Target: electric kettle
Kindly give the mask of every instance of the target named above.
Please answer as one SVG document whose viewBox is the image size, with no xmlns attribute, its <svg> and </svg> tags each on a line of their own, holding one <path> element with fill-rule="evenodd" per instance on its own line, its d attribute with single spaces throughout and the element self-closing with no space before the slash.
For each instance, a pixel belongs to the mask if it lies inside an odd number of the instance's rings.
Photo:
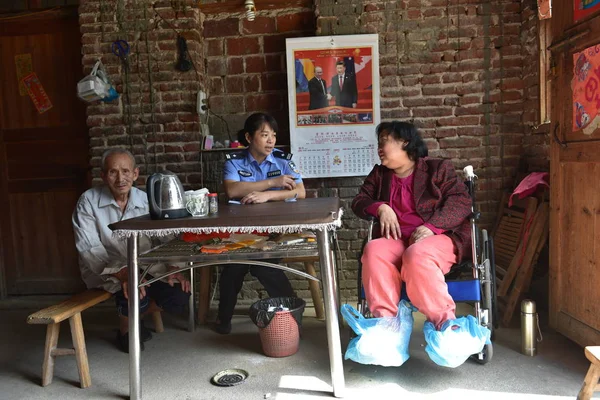
<svg viewBox="0 0 600 400">
<path fill-rule="evenodd" d="M 184 202 L 184 192 L 183 187 L 178 177 L 173 173 L 169 171 L 163 171 L 151 175 L 147 180 L 146 184 L 150 214 L 152 219 L 173 219 L 185 217 L 189 215 Z"/>
</svg>

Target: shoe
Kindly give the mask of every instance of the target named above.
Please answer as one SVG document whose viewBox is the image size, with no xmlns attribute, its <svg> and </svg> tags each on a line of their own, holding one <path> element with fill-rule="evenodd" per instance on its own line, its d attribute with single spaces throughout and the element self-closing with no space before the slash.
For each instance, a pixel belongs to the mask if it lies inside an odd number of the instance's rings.
<svg viewBox="0 0 600 400">
<path fill-rule="evenodd" d="M 117 344 L 120 350 L 126 353 L 129 353 L 129 335 L 130 334 L 126 333 L 122 336 L 119 330 L 117 330 Z M 145 350 L 144 344 L 142 340 L 140 340 L 140 350 L 143 351 Z"/>
<path fill-rule="evenodd" d="M 146 342 L 152 339 L 152 334 L 150 330 L 144 325 L 143 320 L 140 325 L 140 338 L 142 342 Z"/>
<path fill-rule="evenodd" d="M 228 322 L 218 322 L 215 326 L 215 331 L 220 334 L 228 334 L 231 332 L 232 328 L 231 322 L 230 321 Z"/>
</svg>

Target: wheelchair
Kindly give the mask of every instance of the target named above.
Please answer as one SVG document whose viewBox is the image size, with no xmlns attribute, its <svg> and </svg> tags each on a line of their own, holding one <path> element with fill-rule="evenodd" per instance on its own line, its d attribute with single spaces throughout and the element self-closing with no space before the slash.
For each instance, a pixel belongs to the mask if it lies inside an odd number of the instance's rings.
<svg viewBox="0 0 600 400">
<path fill-rule="evenodd" d="M 493 240 L 486 230 L 478 228 L 477 223 L 480 218 L 480 213 L 476 211 L 475 196 L 475 181 L 477 177 L 473 172 L 472 166 L 466 166 L 463 171 L 466 177 L 465 183 L 472 200 L 472 211 L 470 216 L 471 232 L 471 241 L 472 259 L 463 261 L 454 265 L 446 276 L 448 290 L 455 303 L 467 303 L 473 306 L 475 317 L 479 324 L 489 328 L 494 339 L 494 329 L 498 327 L 494 250 Z M 362 283 L 362 251 L 360 252 L 358 270 L 358 298 L 357 311 L 367 318 L 371 317 Z M 493 355 L 493 343 L 485 345 L 480 353 L 472 355 L 470 358 L 481 364 L 485 364 L 491 360 Z M 373 216 L 369 221 L 367 236 L 365 244 L 373 238 L 373 230 L 377 221 Z M 404 284 L 400 298 L 409 301 Z"/>
</svg>

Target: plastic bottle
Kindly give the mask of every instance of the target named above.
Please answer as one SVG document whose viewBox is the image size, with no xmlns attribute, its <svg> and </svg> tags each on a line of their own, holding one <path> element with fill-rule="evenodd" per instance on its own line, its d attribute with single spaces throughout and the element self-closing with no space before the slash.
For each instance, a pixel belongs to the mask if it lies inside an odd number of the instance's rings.
<svg viewBox="0 0 600 400">
<path fill-rule="evenodd" d="M 209 214 L 212 215 L 216 215 L 218 212 L 218 197 L 217 193 L 210 193 L 208 194 L 209 204 Z"/>
</svg>

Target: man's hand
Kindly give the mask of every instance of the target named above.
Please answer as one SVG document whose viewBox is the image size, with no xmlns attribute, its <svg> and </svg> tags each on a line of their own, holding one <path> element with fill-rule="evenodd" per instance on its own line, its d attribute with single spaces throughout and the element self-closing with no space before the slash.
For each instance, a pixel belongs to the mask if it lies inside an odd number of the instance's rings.
<svg viewBox="0 0 600 400">
<path fill-rule="evenodd" d="M 402 237 L 400 227 L 397 216 L 393 210 L 390 206 L 386 204 L 382 204 L 377 210 L 378 217 L 381 228 L 381 236 L 390 239 L 390 235 L 394 240 L 400 239 Z"/>
<path fill-rule="evenodd" d="M 180 272 L 172 274 L 170 276 L 169 274 L 167 283 L 172 287 L 173 287 L 175 283 L 179 282 L 181 284 L 181 288 L 183 292 L 189 293 L 191 290 L 191 284 L 189 280 Z M 169 266 L 168 269 L 170 271 L 178 270 L 180 268 L 173 266 Z"/>
<path fill-rule="evenodd" d="M 421 225 L 413 231 L 409 240 L 409 245 L 416 243 L 422 240 L 427 237 L 431 236 L 435 235 L 434 234 L 430 229 L 423 225 Z"/>
<path fill-rule="evenodd" d="M 128 267 L 123 268 L 113 275 L 115 277 L 121 282 L 122 289 L 125 297 L 127 299 L 129 298 L 128 287 Z M 144 298 L 146 294 L 145 286 L 139 287 L 139 298 L 140 300 Z M 141 283 L 146 282 L 144 278 Z"/>
<path fill-rule="evenodd" d="M 282 175 L 276 178 L 272 178 L 270 181 L 270 185 L 271 187 L 275 187 L 287 190 L 294 190 L 296 187 L 296 183 L 294 177 L 290 175 Z"/>
<path fill-rule="evenodd" d="M 270 197 L 269 193 L 266 192 L 254 191 L 243 197 L 240 201 L 243 204 L 253 204 L 264 203 L 268 201 L 269 201 Z"/>
</svg>

